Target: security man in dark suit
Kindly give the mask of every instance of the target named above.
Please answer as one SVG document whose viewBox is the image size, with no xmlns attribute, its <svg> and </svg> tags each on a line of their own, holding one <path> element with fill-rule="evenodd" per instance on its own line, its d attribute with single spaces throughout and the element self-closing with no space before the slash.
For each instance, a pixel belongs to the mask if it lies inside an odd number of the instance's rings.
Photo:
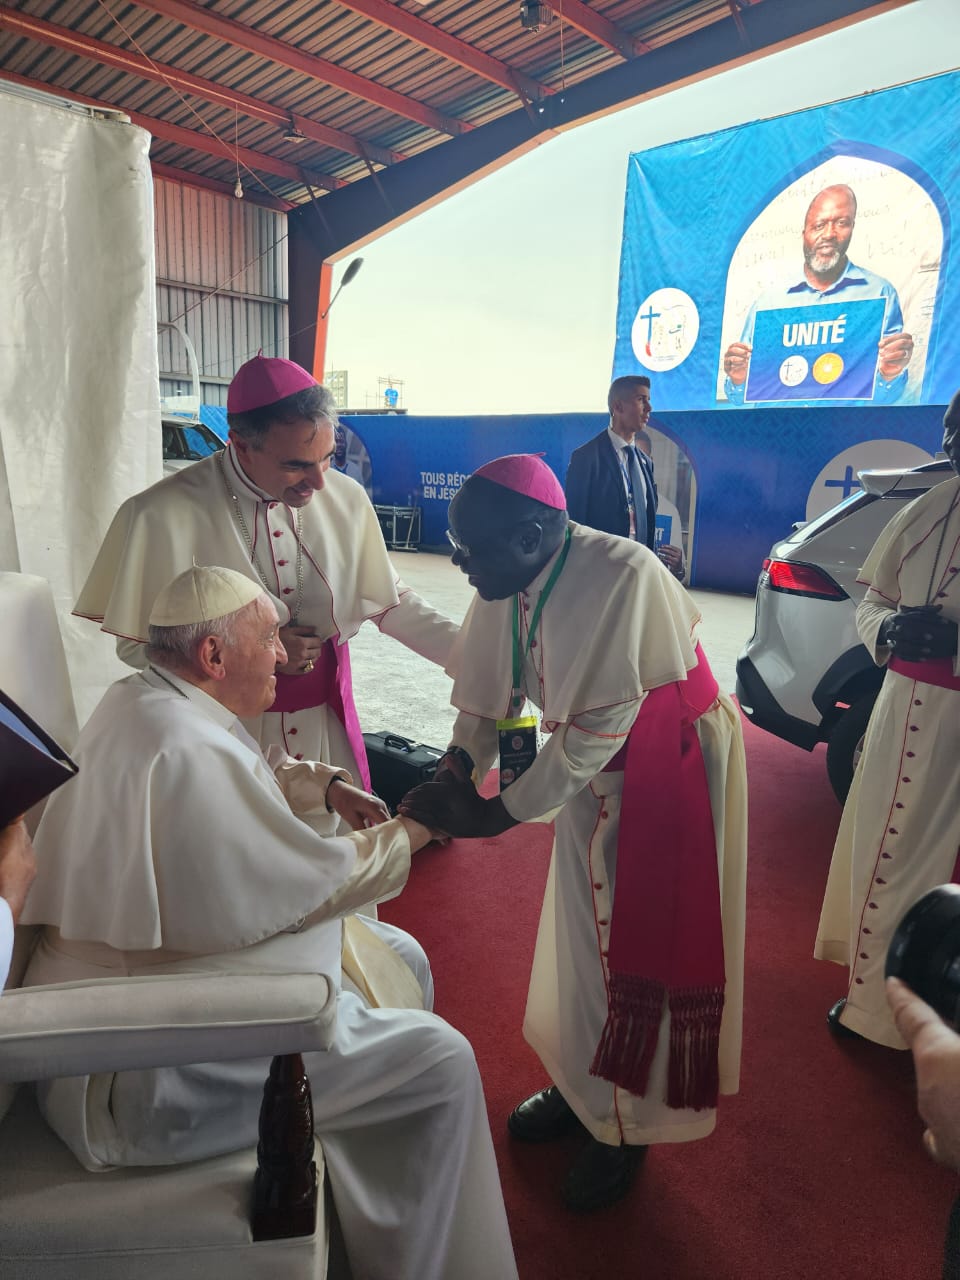
<svg viewBox="0 0 960 1280">
<path fill-rule="evenodd" d="M 657 504 L 657 493 L 652 459 L 635 441 L 639 432 L 642 436 L 651 411 L 650 380 L 644 374 L 619 377 L 610 386 L 608 396 L 610 423 L 606 429 L 572 453 L 565 482 L 568 513 L 573 520 L 596 529 L 642 542 L 654 551 Z M 681 548 L 662 546 L 657 554 L 679 579 L 685 575 Z"/>
</svg>

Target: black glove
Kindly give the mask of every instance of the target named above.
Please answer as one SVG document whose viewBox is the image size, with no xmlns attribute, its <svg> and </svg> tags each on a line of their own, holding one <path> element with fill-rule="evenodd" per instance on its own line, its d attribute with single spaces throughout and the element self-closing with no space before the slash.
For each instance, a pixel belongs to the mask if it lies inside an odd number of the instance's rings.
<svg viewBox="0 0 960 1280">
<path fill-rule="evenodd" d="M 907 661 L 920 661 L 946 658 L 956 655 L 958 648 L 958 626 L 956 622 L 942 616 L 940 605 L 904 606 L 898 611 L 884 620 L 878 634 L 878 643 L 890 647 L 895 655 Z"/>
</svg>

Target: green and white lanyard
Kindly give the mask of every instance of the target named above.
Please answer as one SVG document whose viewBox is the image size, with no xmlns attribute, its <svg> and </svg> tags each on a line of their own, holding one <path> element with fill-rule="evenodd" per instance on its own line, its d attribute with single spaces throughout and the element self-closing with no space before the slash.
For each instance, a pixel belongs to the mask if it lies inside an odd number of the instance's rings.
<svg viewBox="0 0 960 1280">
<path fill-rule="evenodd" d="M 525 648 L 520 645 L 520 598 L 518 593 L 514 600 L 512 624 L 512 684 L 510 704 L 511 715 L 497 721 L 500 762 L 500 786 L 501 792 L 519 777 L 534 762 L 537 752 L 537 721 L 535 716 L 521 714 L 526 699 L 523 688 L 523 663 L 529 654 L 539 626 L 543 608 L 564 567 L 570 547 L 570 529 L 568 525 L 562 550 L 535 607 L 528 631 Z"/>
</svg>

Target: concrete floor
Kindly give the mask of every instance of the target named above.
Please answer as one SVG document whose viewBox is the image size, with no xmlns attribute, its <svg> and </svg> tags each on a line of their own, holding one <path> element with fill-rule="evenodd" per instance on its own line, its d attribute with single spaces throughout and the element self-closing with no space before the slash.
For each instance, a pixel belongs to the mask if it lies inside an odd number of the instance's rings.
<svg viewBox="0 0 960 1280">
<path fill-rule="evenodd" d="M 449 704 L 450 681 L 442 671 L 367 624 L 350 644 L 357 709 L 364 731 L 389 730 L 432 746 L 445 747 L 455 715 Z M 754 598 L 695 589 L 691 593 L 703 615 L 700 637 L 722 690 L 733 692 L 736 656 L 753 631 Z M 428 553 L 394 552 L 390 555 L 402 580 L 436 608 L 458 622 L 462 620 L 473 592 L 463 575 L 446 556 Z"/>
</svg>

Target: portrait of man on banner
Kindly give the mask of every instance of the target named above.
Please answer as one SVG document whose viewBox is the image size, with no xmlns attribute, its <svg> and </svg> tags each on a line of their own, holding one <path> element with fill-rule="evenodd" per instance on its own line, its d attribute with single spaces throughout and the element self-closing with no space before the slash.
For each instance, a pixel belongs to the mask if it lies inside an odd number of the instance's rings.
<svg viewBox="0 0 960 1280">
<path fill-rule="evenodd" d="M 839 155 L 807 172 L 771 200 L 743 234 L 731 259 L 727 279 L 716 393 L 717 402 L 740 406 L 804 404 L 890 405 L 916 403 L 920 398 L 939 277 L 943 230 L 937 206 L 918 181 L 893 167 L 853 155 Z"/>
</svg>

